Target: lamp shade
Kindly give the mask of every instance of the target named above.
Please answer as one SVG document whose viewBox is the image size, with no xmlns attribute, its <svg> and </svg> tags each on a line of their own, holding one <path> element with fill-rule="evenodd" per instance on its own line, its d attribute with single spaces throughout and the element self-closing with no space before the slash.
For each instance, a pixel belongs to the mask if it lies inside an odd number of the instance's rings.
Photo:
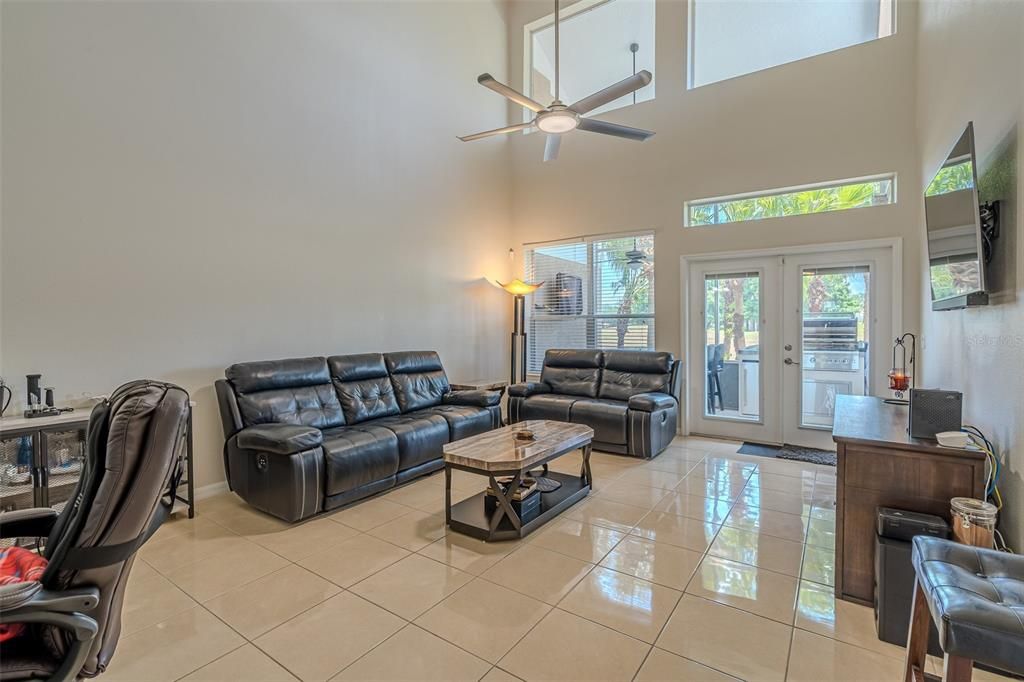
<svg viewBox="0 0 1024 682">
<path fill-rule="evenodd" d="M 542 286 L 543 282 L 535 284 L 526 283 L 519 279 L 516 279 L 506 284 L 498 283 L 504 290 L 513 295 L 526 295 L 531 293 Z"/>
</svg>

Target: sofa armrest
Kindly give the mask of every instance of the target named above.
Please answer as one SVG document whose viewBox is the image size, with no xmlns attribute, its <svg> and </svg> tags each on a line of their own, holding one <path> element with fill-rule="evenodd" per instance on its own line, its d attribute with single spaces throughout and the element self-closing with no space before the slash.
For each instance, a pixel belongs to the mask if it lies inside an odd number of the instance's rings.
<svg viewBox="0 0 1024 682">
<path fill-rule="evenodd" d="M 323 436 L 321 430 L 315 428 L 304 426 L 274 423 L 269 423 L 246 427 L 237 433 L 237 446 L 242 449 L 261 451 L 284 455 L 294 454 L 315 448 L 321 445 L 323 441 Z"/>
<path fill-rule="evenodd" d="M 510 397 L 529 397 L 538 394 L 551 393 L 551 388 L 547 383 L 541 382 L 528 382 L 511 385 L 508 391 Z"/>
<path fill-rule="evenodd" d="M 44 537 L 49 535 L 58 515 L 57 510 L 50 508 L 30 508 L 21 510 L 15 510 L 0 512 L 0 537 L 9 539 L 18 538 Z"/>
<path fill-rule="evenodd" d="M 446 404 L 477 407 L 486 407 L 498 405 L 502 394 L 498 391 L 480 390 L 463 390 L 449 392 L 443 396 L 443 402 Z"/>
<path fill-rule="evenodd" d="M 632 410 L 647 412 L 653 412 L 659 409 L 671 408 L 675 407 L 677 403 L 675 398 L 665 393 L 653 392 L 642 393 L 631 396 L 628 402 L 628 408 Z"/>
</svg>

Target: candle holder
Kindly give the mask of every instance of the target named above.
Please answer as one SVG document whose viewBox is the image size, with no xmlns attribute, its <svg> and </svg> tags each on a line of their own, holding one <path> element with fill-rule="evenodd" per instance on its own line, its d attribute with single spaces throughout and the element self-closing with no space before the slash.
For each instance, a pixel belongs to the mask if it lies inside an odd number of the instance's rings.
<svg viewBox="0 0 1024 682">
<path fill-rule="evenodd" d="M 904 394 L 915 387 L 914 378 L 916 367 L 912 368 L 916 359 L 916 336 L 911 333 L 906 333 L 895 339 L 892 358 L 892 368 L 888 375 L 889 379 L 889 389 L 894 392 L 895 397 L 884 401 L 889 404 L 909 404 L 909 400 L 903 398 Z M 910 349 L 909 360 L 907 354 L 907 342 L 909 338 Z"/>
</svg>

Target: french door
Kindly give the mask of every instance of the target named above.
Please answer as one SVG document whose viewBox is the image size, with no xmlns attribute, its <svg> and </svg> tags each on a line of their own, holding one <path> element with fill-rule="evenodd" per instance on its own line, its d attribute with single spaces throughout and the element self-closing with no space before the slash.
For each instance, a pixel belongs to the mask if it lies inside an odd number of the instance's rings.
<svg viewBox="0 0 1024 682">
<path fill-rule="evenodd" d="M 836 399 L 840 394 L 870 395 L 885 388 L 893 328 L 893 249 L 873 248 L 695 261 L 690 264 L 688 283 L 688 379 L 687 404 L 688 430 L 693 433 L 755 441 L 834 449 L 831 434 Z"/>
</svg>

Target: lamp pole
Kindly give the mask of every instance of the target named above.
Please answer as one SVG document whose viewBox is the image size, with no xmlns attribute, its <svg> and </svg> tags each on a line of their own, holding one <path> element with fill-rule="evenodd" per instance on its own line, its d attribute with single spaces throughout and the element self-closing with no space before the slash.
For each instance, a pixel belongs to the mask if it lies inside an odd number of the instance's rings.
<svg viewBox="0 0 1024 682">
<path fill-rule="evenodd" d="M 517 279 L 507 284 L 498 283 L 504 290 L 513 295 L 514 299 L 513 320 L 513 329 L 511 334 L 510 355 L 510 384 L 526 382 L 527 370 L 527 335 L 525 331 L 525 323 L 526 295 L 533 292 L 544 283 L 532 284 Z M 517 361 L 517 351 L 519 356 Z"/>
<path fill-rule="evenodd" d="M 514 297 L 514 325 L 511 337 L 510 376 L 510 383 L 513 384 L 526 381 L 526 371 L 527 335 L 525 331 L 525 295 L 517 294 Z M 517 349 L 519 353 L 519 377 L 517 380 Z"/>
</svg>

